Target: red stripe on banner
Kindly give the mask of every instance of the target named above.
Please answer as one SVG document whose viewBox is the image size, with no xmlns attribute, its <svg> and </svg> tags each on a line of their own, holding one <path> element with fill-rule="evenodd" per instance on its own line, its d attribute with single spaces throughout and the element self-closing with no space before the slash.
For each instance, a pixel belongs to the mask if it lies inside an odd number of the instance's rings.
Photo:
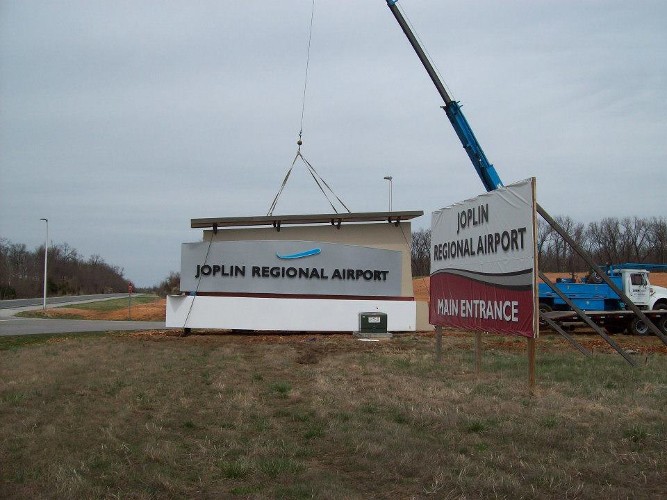
<svg viewBox="0 0 667 500">
<path fill-rule="evenodd" d="M 296 294 L 259 293 L 230 292 L 197 292 L 196 296 L 234 297 L 264 298 L 287 299 L 315 299 L 338 300 L 356 300 L 407 301 L 405 302 L 415 301 L 415 297 L 393 296 L 377 296 L 345 295 L 336 295 Z M 189 294 L 194 293 L 191 291 L 181 291 L 182 293 Z"/>
<path fill-rule="evenodd" d="M 480 282 L 461 276 L 444 273 L 432 275 L 430 281 L 430 303 L 429 316 L 430 324 L 435 325 L 510 335 L 533 337 L 534 304 L 531 288 L 523 290 L 510 289 Z"/>
</svg>

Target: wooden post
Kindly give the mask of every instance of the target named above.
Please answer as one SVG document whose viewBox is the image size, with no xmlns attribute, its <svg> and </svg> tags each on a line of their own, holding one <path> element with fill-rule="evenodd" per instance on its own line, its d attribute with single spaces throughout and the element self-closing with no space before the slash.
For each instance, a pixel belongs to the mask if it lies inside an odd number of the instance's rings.
<svg viewBox="0 0 667 500">
<path fill-rule="evenodd" d="M 535 338 L 528 338 L 528 353 L 529 375 L 529 386 L 530 394 L 533 395 L 535 394 L 535 373 L 536 343 Z"/>
<path fill-rule="evenodd" d="M 482 355 L 482 331 L 475 331 L 475 372 L 477 377 L 479 377 L 481 373 Z"/>
<path fill-rule="evenodd" d="M 436 361 L 441 363 L 442 359 L 442 326 L 436 326 L 435 330 L 436 332 Z"/>
<path fill-rule="evenodd" d="M 133 289 L 133 285 L 130 281 L 130 283 L 128 283 L 128 320 L 131 320 L 131 305 Z"/>
</svg>

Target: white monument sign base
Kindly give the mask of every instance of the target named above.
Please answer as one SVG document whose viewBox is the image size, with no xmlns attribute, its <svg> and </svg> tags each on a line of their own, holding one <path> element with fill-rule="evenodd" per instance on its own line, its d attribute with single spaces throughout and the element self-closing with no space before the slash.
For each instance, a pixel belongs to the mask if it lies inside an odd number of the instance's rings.
<svg viewBox="0 0 667 500">
<path fill-rule="evenodd" d="M 358 331 L 360 312 L 382 312 L 387 314 L 389 332 L 415 331 L 416 323 L 416 302 L 412 300 L 401 301 L 393 300 L 362 300 L 269 298 L 202 296 L 168 296 L 167 302 L 166 326 L 172 328 L 236 329 L 266 331 Z"/>
</svg>

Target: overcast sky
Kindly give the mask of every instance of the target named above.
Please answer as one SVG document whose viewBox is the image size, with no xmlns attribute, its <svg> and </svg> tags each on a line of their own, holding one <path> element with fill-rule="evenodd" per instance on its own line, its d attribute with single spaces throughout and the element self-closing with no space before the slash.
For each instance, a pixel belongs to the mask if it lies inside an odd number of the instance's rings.
<svg viewBox="0 0 667 500">
<path fill-rule="evenodd" d="M 190 229 L 191 218 L 265 215 L 295 154 L 300 120 L 311 0 L 253 1 L 60 1 L 0 0 L 0 236 L 33 249 L 44 242 L 44 216 L 55 244 L 66 242 L 86 257 L 97 253 L 140 286 L 152 286 L 180 267 L 180 243 L 201 240 L 201 231 Z M 536 176 L 539 202 L 548 212 L 587 222 L 610 216 L 665 216 L 667 212 L 667 1 L 506 0 L 401 0 L 399 4 L 414 26 L 456 100 L 460 102 L 481 144 L 505 184 Z M 443 111 L 436 91 L 383 0 L 316 0 L 302 152 L 352 211 L 382 211 L 388 209 L 388 185 L 383 176 L 394 176 L 393 210 L 423 210 L 426 215 L 415 221 L 416 228 L 429 227 L 431 211 L 482 193 L 483 188 Z M 274 213 L 329 213 L 331 209 L 303 166 L 297 167 Z"/>
</svg>

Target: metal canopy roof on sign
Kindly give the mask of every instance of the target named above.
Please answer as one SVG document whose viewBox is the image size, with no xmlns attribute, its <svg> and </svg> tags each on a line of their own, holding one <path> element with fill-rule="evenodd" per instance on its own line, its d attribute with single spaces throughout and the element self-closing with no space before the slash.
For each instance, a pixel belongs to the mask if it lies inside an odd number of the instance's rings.
<svg viewBox="0 0 667 500">
<path fill-rule="evenodd" d="M 343 223 L 362 222 L 385 222 L 397 224 L 403 221 L 409 220 L 423 215 L 424 211 L 393 211 L 391 212 L 374 212 L 352 213 L 285 215 L 278 215 L 247 217 L 222 217 L 191 219 L 191 228 L 212 228 L 216 231 L 218 228 L 231 227 L 272 226 L 279 230 L 282 225 L 329 224 L 339 226 Z"/>
</svg>

